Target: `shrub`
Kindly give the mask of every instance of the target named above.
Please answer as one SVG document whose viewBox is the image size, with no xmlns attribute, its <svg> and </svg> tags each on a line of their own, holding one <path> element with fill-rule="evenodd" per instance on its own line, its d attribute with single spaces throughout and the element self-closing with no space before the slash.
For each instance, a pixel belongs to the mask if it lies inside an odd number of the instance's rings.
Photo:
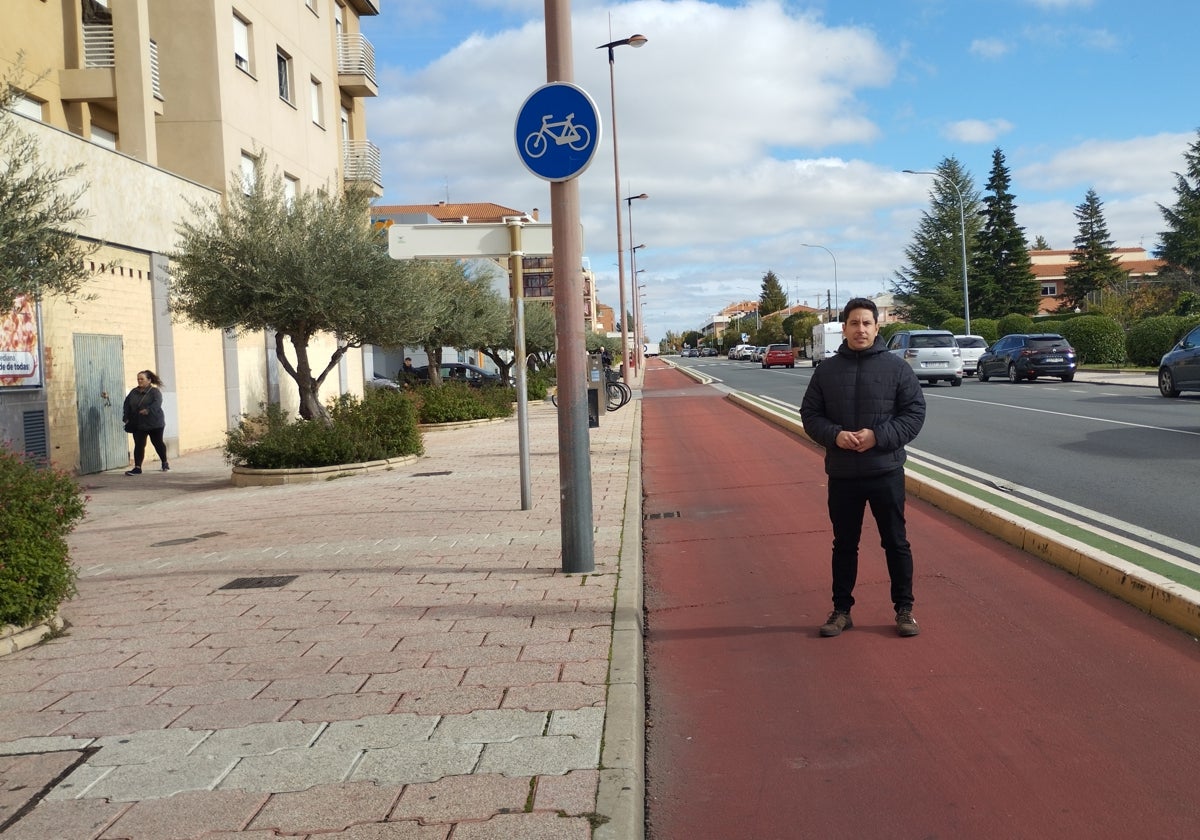
<svg viewBox="0 0 1200 840">
<path fill-rule="evenodd" d="M 997 322 L 995 319 L 985 318 L 973 319 L 971 324 L 972 334 L 977 335 L 985 339 L 989 345 L 998 340 L 999 336 Z"/>
<path fill-rule="evenodd" d="M 544 400 L 547 396 L 549 387 L 555 382 L 555 372 L 553 368 L 543 368 L 534 370 L 526 370 L 526 387 L 527 399 L 531 401 Z"/>
<path fill-rule="evenodd" d="M 364 462 L 421 453 L 423 448 L 417 423 L 415 405 L 406 393 L 387 389 L 369 390 L 362 400 L 348 395 L 337 398 L 330 406 L 330 425 L 314 421 L 290 420 L 278 405 L 266 406 L 261 416 L 243 416 L 236 429 L 226 433 L 225 456 L 231 464 L 258 469 L 289 469 Z"/>
<path fill-rule="evenodd" d="M 476 388 L 457 382 L 444 382 L 440 387 L 421 386 L 416 389 L 418 418 L 421 423 L 441 423 L 494 418 L 511 416 L 513 412 L 514 390 L 506 386 L 488 386 Z"/>
<path fill-rule="evenodd" d="M 881 326 L 880 330 L 880 336 L 886 343 L 893 334 L 900 331 L 929 329 L 929 327 L 925 325 L 913 323 L 895 322 Z"/>
<path fill-rule="evenodd" d="M 1125 334 L 1123 329 L 1117 321 L 1107 316 L 1083 315 L 1059 323 L 1058 330 L 1070 343 L 1076 351 L 1079 364 L 1119 365 L 1124 362 L 1126 357 Z"/>
<path fill-rule="evenodd" d="M 1171 315 L 1163 315 L 1144 319 L 1131 327 L 1126 339 L 1128 360 L 1134 365 L 1150 367 L 1157 367 L 1161 359 L 1187 331 L 1200 322 L 1200 318 Z"/>
<path fill-rule="evenodd" d="M 951 317 L 943 321 L 940 328 L 951 332 L 956 335 L 960 335 L 965 334 L 966 324 L 965 319 L 958 317 Z"/>
<path fill-rule="evenodd" d="M 997 324 L 997 339 L 1012 334 L 1030 333 L 1034 331 L 1034 323 L 1032 319 L 1025 315 L 1017 313 L 1011 313 L 1000 318 Z"/>
<path fill-rule="evenodd" d="M 28 626 L 53 616 L 62 602 L 75 594 L 76 571 L 70 564 L 66 537 L 85 514 L 85 500 L 75 480 L 68 474 L 39 465 L 20 455 L 0 446 L 0 625 Z"/>
</svg>

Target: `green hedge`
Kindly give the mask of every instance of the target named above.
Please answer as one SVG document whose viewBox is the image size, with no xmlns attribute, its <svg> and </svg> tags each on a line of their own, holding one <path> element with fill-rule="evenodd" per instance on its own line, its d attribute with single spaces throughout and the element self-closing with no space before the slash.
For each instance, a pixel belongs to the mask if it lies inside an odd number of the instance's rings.
<svg viewBox="0 0 1200 840">
<path fill-rule="evenodd" d="M 514 413 L 513 404 L 516 400 L 515 389 L 505 386 L 486 386 L 477 388 L 458 382 L 444 382 L 439 387 L 425 385 L 417 387 L 413 393 L 420 422 L 429 424 L 509 417 Z"/>
<path fill-rule="evenodd" d="M 1019 334 L 1036 332 L 1033 319 L 1028 316 L 1017 313 L 1011 313 L 1000 318 L 997 323 L 998 338 L 1013 334 Z"/>
<path fill-rule="evenodd" d="M 1082 315 L 1057 323 L 1056 330 L 1065 337 L 1076 351 L 1078 364 L 1106 365 L 1120 365 L 1126 360 L 1126 347 L 1125 332 L 1119 323 L 1110 317 L 1094 315 Z"/>
<path fill-rule="evenodd" d="M 75 594 L 76 571 L 70 563 L 66 538 L 85 513 L 85 500 L 75 480 L 66 473 L 38 465 L 20 455 L 0 446 L 0 625 L 28 626 L 52 617 L 62 602 Z"/>
<path fill-rule="evenodd" d="M 1131 327 L 1126 338 L 1128 361 L 1135 365 L 1149 367 L 1157 367 L 1163 355 L 1167 352 L 1194 326 L 1200 322 L 1200 318 L 1171 315 L 1163 315 L 1144 319 Z"/>
<path fill-rule="evenodd" d="M 361 400 L 349 395 L 341 397 L 332 403 L 329 410 L 330 424 L 291 419 L 277 405 L 267 406 L 259 416 L 243 416 L 236 429 L 227 432 L 224 449 L 226 460 L 235 465 L 258 469 L 291 469 L 363 462 L 423 453 L 414 401 L 404 392 L 385 389 L 369 390 Z"/>
</svg>

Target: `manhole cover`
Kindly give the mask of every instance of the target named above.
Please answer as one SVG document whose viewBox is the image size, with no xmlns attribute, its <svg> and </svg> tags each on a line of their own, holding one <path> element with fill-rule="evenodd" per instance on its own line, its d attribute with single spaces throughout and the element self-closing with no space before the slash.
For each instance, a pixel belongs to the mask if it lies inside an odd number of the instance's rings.
<svg viewBox="0 0 1200 840">
<path fill-rule="evenodd" d="M 162 541 L 151 544 L 151 547 L 158 547 L 180 545 L 197 541 L 197 537 L 188 537 L 186 538 L 180 538 Z"/>
<path fill-rule="evenodd" d="M 645 516 L 646 520 L 678 518 L 680 518 L 680 512 L 664 512 L 662 513 L 652 513 Z"/>
<path fill-rule="evenodd" d="M 226 532 L 220 531 L 214 531 L 212 532 L 208 532 L 196 535 L 196 539 L 210 538 L 220 536 L 226 535 Z"/>
<path fill-rule="evenodd" d="M 415 473 L 411 475 L 414 477 L 424 477 L 448 475 L 452 474 L 452 471 L 447 470 L 445 471 L 438 471 Z"/>
<path fill-rule="evenodd" d="M 220 587 L 221 590 L 267 588 L 281 587 L 297 579 L 298 575 L 282 575 L 277 576 L 245 577 L 236 579 Z"/>
</svg>

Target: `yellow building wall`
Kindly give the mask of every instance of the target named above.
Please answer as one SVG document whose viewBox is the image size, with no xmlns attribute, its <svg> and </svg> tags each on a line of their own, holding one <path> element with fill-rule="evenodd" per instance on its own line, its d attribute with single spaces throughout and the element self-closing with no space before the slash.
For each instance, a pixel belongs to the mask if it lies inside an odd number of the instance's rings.
<svg viewBox="0 0 1200 840">
<path fill-rule="evenodd" d="M 176 391 L 179 418 L 178 441 L 179 453 L 222 447 L 225 441 L 226 419 L 222 337 L 220 331 L 199 329 L 177 318 L 172 323 L 175 364 L 175 382 L 171 383 Z"/>
</svg>

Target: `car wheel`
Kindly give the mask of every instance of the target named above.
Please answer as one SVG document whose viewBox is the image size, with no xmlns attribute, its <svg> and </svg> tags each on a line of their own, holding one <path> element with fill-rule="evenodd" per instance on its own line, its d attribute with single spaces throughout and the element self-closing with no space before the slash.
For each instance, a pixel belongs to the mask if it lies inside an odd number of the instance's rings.
<svg viewBox="0 0 1200 840">
<path fill-rule="evenodd" d="M 977 372 L 978 378 L 980 382 L 986 382 L 989 380 L 989 376 L 985 372 L 981 365 Z"/>
<path fill-rule="evenodd" d="M 1038 377 L 1037 373 L 1032 373 L 1028 375 L 1029 382 L 1030 381 L 1035 381 Z"/>
<path fill-rule="evenodd" d="M 788 369 L 794 369 L 795 365 L 793 364 L 795 363 L 787 365 Z"/>
<path fill-rule="evenodd" d="M 764 363 L 760 365 L 762 369 L 769 369 L 770 366 Z"/>
<path fill-rule="evenodd" d="M 1008 378 L 1010 383 L 1016 383 L 1020 381 L 1020 377 L 1016 369 L 1015 364 L 1010 363 L 1008 367 Z"/>
<path fill-rule="evenodd" d="M 1074 373 L 1070 373 L 1062 376 L 1061 379 L 1064 382 L 1072 382 L 1074 378 Z"/>
<path fill-rule="evenodd" d="M 1180 396 L 1180 391 L 1175 385 L 1172 372 L 1169 368 L 1164 367 L 1159 370 L 1159 388 L 1160 392 L 1164 397 L 1173 398 Z"/>
<path fill-rule="evenodd" d="M 963 377 L 957 377 L 951 380 L 951 385 L 954 387 L 960 387 L 963 383 Z"/>
</svg>

